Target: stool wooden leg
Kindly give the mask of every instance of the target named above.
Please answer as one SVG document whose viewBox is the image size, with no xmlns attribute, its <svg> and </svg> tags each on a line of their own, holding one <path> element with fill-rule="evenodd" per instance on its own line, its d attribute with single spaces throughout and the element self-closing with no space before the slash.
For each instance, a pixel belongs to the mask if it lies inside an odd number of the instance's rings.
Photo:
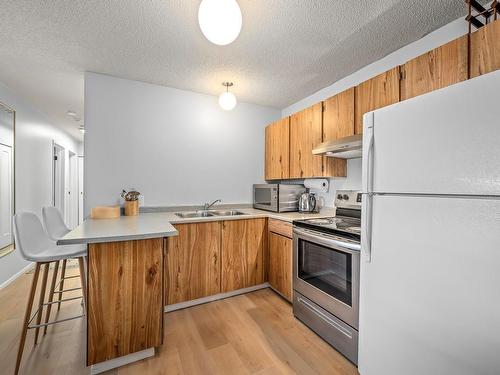
<svg viewBox="0 0 500 375">
<path fill-rule="evenodd" d="M 30 317 L 36 290 L 39 274 L 40 268 L 40 264 L 36 262 L 35 270 L 28 299 L 28 302 L 26 308 L 24 320 L 21 335 L 16 363 L 15 372 L 16 375 L 19 373 L 20 366 L 26 338 L 28 328 L 28 324 Z"/>
<path fill-rule="evenodd" d="M 67 261 L 68 260 L 64 259 L 62 265 L 61 277 L 61 281 L 59 285 L 59 291 L 61 292 L 63 289 L 64 285 L 64 281 L 66 270 L 66 265 Z M 62 293 L 59 293 L 58 300 L 61 301 L 62 297 Z M 59 302 L 58 305 L 58 311 L 59 311 L 61 306 L 61 302 Z"/>
<path fill-rule="evenodd" d="M 41 289 L 39 299 L 39 309 L 37 314 L 36 323 L 37 325 L 40 324 L 42 316 L 44 299 L 45 297 L 46 286 L 47 282 L 49 266 L 50 266 L 50 261 L 49 263 L 45 263 L 45 265 L 43 273 Z M 36 345 L 38 341 L 39 330 L 39 326 L 35 330 L 35 334 L 34 345 Z"/>
<path fill-rule="evenodd" d="M 46 314 L 45 323 L 49 323 L 48 322 L 50 318 L 52 304 L 49 303 L 53 301 L 55 285 L 56 283 L 59 266 L 60 261 L 56 261 L 55 264 L 50 288 L 49 293 L 49 300 L 48 298 L 49 305 L 47 306 L 47 310 Z M 44 328 L 44 335 L 46 334 L 48 326 L 46 325 Z"/>
<path fill-rule="evenodd" d="M 86 315 L 87 307 L 87 286 L 86 279 L 85 264 L 84 259 L 85 258 L 81 257 L 77 259 L 79 263 L 80 277 L 82 286 L 82 290 L 84 305 L 84 311 Z"/>
</svg>

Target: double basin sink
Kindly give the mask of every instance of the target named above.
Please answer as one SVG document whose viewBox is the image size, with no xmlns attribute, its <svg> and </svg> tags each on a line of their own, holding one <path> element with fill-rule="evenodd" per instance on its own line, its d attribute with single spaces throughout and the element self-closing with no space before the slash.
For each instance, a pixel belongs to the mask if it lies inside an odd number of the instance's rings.
<svg viewBox="0 0 500 375">
<path fill-rule="evenodd" d="M 197 210 L 199 211 L 181 212 L 174 213 L 179 217 L 184 218 L 198 218 L 218 216 L 231 216 L 246 215 L 246 214 L 240 211 L 236 210 Z"/>
</svg>

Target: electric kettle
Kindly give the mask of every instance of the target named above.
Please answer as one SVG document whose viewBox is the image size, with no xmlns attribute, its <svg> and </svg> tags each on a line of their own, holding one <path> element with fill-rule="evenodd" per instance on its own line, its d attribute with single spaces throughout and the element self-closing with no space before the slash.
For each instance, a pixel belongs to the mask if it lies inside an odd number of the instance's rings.
<svg viewBox="0 0 500 375">
<path fill-rule="evenodd" d="M 315 212 L 316 206 L 316 198 L 314 194 L 315 193 L 311 193 L 308 192 L 301 194 L 299 201 L 299 212 L 308 213 L 310 213 Z"/>
</svg>

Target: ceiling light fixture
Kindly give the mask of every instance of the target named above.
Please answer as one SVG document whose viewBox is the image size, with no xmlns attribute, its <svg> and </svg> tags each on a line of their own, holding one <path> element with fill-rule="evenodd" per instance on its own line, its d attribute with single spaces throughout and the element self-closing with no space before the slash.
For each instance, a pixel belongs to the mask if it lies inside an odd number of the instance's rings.
<svg viewBox="0 0 500 375">
<path fill-rule="evenodd" d="M 234 84 L 231 82 L 223 82 L 222 85 L 226 87 L 226 91 L 220 94 L 219 99 L 219 104 L 221 108 L 227 111 L 234 109 L 237 103 L 237 100 L 234 94 L 228 91 L 230 86 L 231 88 Z"/>
<path fill-rule="evenodd" d="M 200 5 L 198 13 L 198 19 L 201 30 L 205 37 L 211 42 L 218 45 L 227 45 L 233 42 L 238 36 L 241 30 L 242 24 L 242 16 L 240 8 L 236 0 L 203 0 Z"/>
</svg>

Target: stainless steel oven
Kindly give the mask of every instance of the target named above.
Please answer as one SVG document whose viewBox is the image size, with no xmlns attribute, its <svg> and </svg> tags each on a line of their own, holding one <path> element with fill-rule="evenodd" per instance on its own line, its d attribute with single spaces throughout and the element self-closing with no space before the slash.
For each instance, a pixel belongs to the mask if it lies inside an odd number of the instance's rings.
<svg viewBox="0 0 500 375">
<path fill-rule="evenodd" d="M 283 212 L 298 211 L 300 195 L 307 191 L 303 185 L 268 184 L 255 184 L 253 187 L 253 207 L 259 209 L 276 212 Z"/>
<path fill-rule="evenodd" d="M 357 364 L 359 313 L 360 247 L 360 230 L 361 194 L 353 191 L 339 191 L 336 200 L 336 216 L 328 218 L 314 218 L 294 221 L 293 238 L 293 287 L 294 291 L 293 306 L 294 315 L 353 362 Z"/>
<path fill-rule="evenodd" d="M 353 327 L 358 329 L 359 305 L 359 280 L 360 258 L 359 244 L 352 240 L 343 238 L 333 235 L 313 232 L 307 229 L 294 228 L 294 254 L 293 281 L 294 289 Z"/>
</svg>

